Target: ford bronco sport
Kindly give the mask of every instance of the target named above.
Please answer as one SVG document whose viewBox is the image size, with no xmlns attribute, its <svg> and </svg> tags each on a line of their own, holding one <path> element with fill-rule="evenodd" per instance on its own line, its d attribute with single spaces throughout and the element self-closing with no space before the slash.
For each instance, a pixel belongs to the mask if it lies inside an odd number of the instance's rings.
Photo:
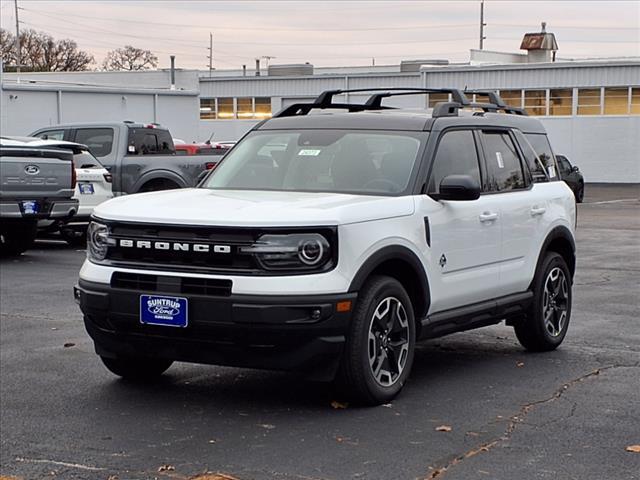
<svg viewBox="0 0 640 480">
<path fill-rule="evenodd" d="M 175 361 L 302 371 L 320 379 L 335 379 L 349 397 L 363 404 L 388 402 L 401 390 L 411 370 L 416 341 L 507 321 L 526 350 L 554 350 L 565 338 L 571 313 L 572 283 L 575 267 L 575 199 L 569 187 L 558 178 L 555 160 L 542 124 L 520 110 L 508 106 L 492 91 L 488 103 L 471 103 L 463 91 L 452 89 L 374 89 L 365 104 L 339 103 L 333 98 L 345 91 L 326 91 L 312 103 L 293 105 L 252 129 L 197 188 L 135 195 L 111 200 L 97 207 L 89 231 L 88 258 L 82 267 L 75 295 L 98 354 L 108 369 L 122 377 L 145 379 L 162 374 Z M 433 110 L 411 111 L 391 108 L 381 103 L 388 96 L 448 92 L 450 101 L 437 104 Z"/>
</svg>

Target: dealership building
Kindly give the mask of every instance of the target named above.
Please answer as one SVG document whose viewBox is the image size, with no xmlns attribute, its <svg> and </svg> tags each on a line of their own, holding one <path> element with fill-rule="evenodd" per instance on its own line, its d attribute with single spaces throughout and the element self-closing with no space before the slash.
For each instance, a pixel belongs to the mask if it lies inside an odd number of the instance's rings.
<svg viewBox="0 0 640 480">
<path fill-rule="evenodd" d="M 413 60 L 394 65 L 359 67 L 314 68 L 311 64 L 289 65 L 272 65 L 265 69 L 215 70 L 211 71 L 175 70 L 173 85 L 170 70 L 125 72 L 3 73 L 1 79 L 1 135 L 25 135 L 41 127 L 62 123 L 125 120 L 159 123 L 169 127 L 174 137 L 188 142 L 212 140 L 236 140 L 258 122 L 290 104 L 312 100 L 323 90 L 403 87 L 426 88 L 496 89 L 508 104 L 521 107 L 544 123 L 556 152 L 564 154 L 580 167 L 587 182 L 640 183 L 640 57 L 573 61 L 556 58 L 554 48 L 533 48 L 522 54 L 472 50 L 469 63 L 452 65 L 445 60 Z M 435 103 L 448 100 L 448 94 L 435 94 L 388 98 L 388 105 L 415 108 L 431 108 Z M 345 94 L 341 100 L 362 103 L 368 97 L 358 94 Z"/>
</svg>

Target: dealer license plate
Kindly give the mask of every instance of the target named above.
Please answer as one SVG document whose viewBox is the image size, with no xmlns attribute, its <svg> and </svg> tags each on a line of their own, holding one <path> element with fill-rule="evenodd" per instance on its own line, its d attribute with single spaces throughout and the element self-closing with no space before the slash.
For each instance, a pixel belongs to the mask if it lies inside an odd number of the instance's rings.
<svg viewBox="0 0 640 480">
<path fill-rule="evenodd" d="M 93 194 L 95 193 L 94 186 L 92 183 L 81 183 L 83 184 L 79 184 L 79 189 L 81 194 Z"/>
<path fill-rule="evenodd" d="M 188 324 L 188 302 L 187 298 L 181 297 L 176 297 L 149 295 L 140 295 L 140 321 L 144 324 L 177 327 L 186 327 Z"/>
<path fill-rule="evenodd" d="M 31 215 L 39 213 L 40 207 L 38 202 L 36 201 L 22 201 L 22 205 L 24 214 L 27 215 Z"/>
</svg>

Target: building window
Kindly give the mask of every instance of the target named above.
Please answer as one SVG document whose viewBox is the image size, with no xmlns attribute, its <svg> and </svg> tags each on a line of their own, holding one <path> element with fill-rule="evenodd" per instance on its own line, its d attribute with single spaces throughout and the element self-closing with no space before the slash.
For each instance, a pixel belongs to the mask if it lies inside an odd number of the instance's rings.
<svg viewBox="0 0 640 480">
<path fill-rule="evenodd" d="M 640 114 L 640 87 L 633 87 L 631 90 L 631 109 L 630 113 L 633 114 Z"/>
<path fill-rule="evenodd" d="M 236 98 L 237 106 L 237 113 L 236 118 L 241 119 L 249 119 L 253 118 L 253 99 L 249 97 L 249 98 Z"/>
<path fill-rule="evenodd" d="M 594 89 L 578 89 L 578 98 L 577 115 L 600 115 L 601 111 L 601 90 L 598 88 Z"/>
<path fill-rule="evenodd" d="M 562 115 L 572 115 L 573 97 L 573 89 L 550 89 L 549 115 L 555 116 Z"/>
<path fill-rule="evenodd" d="M 211 98 L 200 98 L 200 119 L 208 120 L 217 118 L 216 117 L 215 99 Z"/>
<path fill-rule="evenodd" d="M 504 103 L 511 107 L 522 108 L 522 90 L 500 90 L 499 94 Z"/>
<path fill-rule="evenodd" d="M 428 95 L 428 108 L 434 108 L 437 103 L 445 102 L 449 102 L 449 94 L 447 93 L 431 93 L 429 94 Z"/>
<path fill-rule="evenodd" d="M 605 88 L 604 93 L 604 115 L 624 115 L 629 113 L 629 90 L 626 86 L 621 88 Z"/>
<path fill-rule="evenodd" d="M 200 119 L 205 120 L 218 119 L 222 120 L 229 119 L 262 119 L 271 117 L 271 98 L 267 97 L 260 97 L 256 98 L 250 97 L 242 97 L 238 98 L 228 97 L 223 98 L 200 98 Z"/>
<path fill-rule="evenodd" d="M 530 115 L 539 116 L 546 115 L 546 90 L 525 90 L 524 95 L 524 107 L 526 111 Z"/>
<path fill-rule="evenodd" d="M 255 101 L 255 118 L 262 119 L 271 118 L 272 114 L 271 98 L 267 97 L 258 97 L 254 99 Z"/>
</svg>

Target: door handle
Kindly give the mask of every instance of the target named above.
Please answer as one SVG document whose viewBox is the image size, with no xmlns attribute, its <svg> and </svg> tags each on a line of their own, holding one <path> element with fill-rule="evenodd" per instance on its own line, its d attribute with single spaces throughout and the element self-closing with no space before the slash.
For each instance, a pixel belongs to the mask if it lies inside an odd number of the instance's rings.
<svg viewBox="0 0 640 480">
<path fill-rule="evenodd" d="M 498 213 L 484 212 L 483 213 L 479 215 L 479 220 L 482 222 L 491 222 L 497 220 L 498 216 Z"/>
<path fill-rule="evenodd" d="M 533 206 L 530 211 L 531 215 L 531 216 L 535 216 L 542 215 L 546 212 L 546 208 L 544 207 Z"/>
</svg>

